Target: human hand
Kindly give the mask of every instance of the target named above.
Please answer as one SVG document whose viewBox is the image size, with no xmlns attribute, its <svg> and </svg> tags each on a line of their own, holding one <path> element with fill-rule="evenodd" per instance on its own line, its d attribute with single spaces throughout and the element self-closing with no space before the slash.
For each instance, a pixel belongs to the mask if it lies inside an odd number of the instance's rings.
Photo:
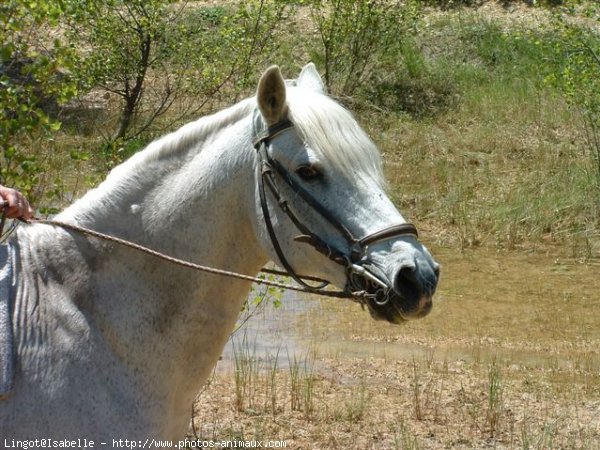
<svg viewBox="0 0 600 450">
<path fill-rule="evenodd" d="M 6 217 L 9 218 L 16 218 L 31 219 L 33 216 L 33 210 L 24 195 L 19 192 L 19 191 L 0 185 L 0 208 L 4 208 L 7 204 Z"/>
</svg>

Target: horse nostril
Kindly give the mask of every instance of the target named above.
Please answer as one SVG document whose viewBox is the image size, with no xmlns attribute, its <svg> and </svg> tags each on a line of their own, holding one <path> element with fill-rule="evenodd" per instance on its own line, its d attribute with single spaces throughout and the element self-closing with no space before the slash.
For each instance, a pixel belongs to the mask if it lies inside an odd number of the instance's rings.
<svg viewBox="0 0 600 450">
<path fill-rule="evenodd" d="M 408 266 L 400 269 L 396 275 L 394 281 L 394 290 L 408 303 L 418 302 L 421 295 L 421 291 L 417 276 L 417 271 L 415 267 Z"/>
</svg>

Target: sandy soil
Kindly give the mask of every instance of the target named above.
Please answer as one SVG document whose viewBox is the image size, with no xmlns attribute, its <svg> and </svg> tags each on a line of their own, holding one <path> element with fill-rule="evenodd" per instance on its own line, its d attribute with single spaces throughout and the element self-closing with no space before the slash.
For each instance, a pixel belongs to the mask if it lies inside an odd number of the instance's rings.
<svg viewBox="0 0 600 450">
<path fill-rule="evenodd" d="M 194 416 L 197 436 L 206 439 L 282 439 L 293 449 L 383 448 L 396 449 L 555 449 L 600 449 L 600 318 L 598 314 L 600 282 L 597 265 L 541 254 L 503 253 L 482 249 L 459 253 L 451 249 L 436 248 L 432 251 L 443 264 L 443 273 L 433 312 L 425 319 L 398 327 L 374 321 L 356 305 L 328 299 L 284 297 L 281 309 L 263 308 L 236 334 L 237 352 L 226 352 L 209 385 L 197 399 Z"/>
</svg>

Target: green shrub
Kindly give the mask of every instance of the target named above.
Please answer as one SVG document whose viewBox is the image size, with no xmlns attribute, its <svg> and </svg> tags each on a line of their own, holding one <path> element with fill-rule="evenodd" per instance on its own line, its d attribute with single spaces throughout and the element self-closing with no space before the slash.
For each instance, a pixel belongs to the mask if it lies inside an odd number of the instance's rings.
<svg viewBox="0 0 600 450">
<path fill-rule="evenodd" d="M 40 143 L 61 127 L 55 116 L 58 105 L 70 99 L 75 93 L 75 88 L 70 78 L 62 70 L 72 68 L 72 50 L 57 38 L 52 41 L 47 38 L 48 32 L 57 26 L 65 6 L 63 2 L 45 1 L 8 1 L 0 4 L 0 106 L 0 183 L 20 188 L 34 203 L 43 193 L 42 180 L 46 171 L 48 157 L 38 150 Z"/>
<path fill-rule="evenodd" d="M 385 67 L 394 69 L 401 45 L 414 30 L 420 14 L 419 2 L 415 0 L 397 1 L 374 0 L 366 2 L 351 2 L 343 0 L 314 0 L 310 2 L 312 17 L 317 27 L 321 45 L 314 49 L 309 49 L 309 53 L 313 61 L 324 70 L 325 83 L 329 91 L 337 95 L 351 96 L 370 79 L 371 75 Z"/>
<path fill-rule="evenodd" d="M 557 33 L 557 38 L 554 43 L 555 57 L 555 69 L 548 74 L 546 81 L 560 90 L 573 108 L 579 113 L 584 134 L 588 149 L 589 171 L 595 187 L 595 194 L 592 200 L 596 206 L 596 216 L 600 222 L 600 32 L 584 22 L 575 22 L 568 12 L 564 11 L 555 15 L 553 25 Z M 588 14 L 591 22 L 600 25 L 600 6 L 589 7 Z"/>
<path fill-rule="evenodd" d="M 264 64 L 274 45 L 273 34 L 281 20 L 286 4 L 276 1 L 256 0 L 212 7 L 192 7 L 185 3 L 175 3 L 170 0 L 112 0 L 99 3 L 81 3 L 68 18 L 70 26 L 69 41 L 81 49 L 77 72 L 82 90 L 101 89 L 119 101 L 119 111 L 112 123 L 115 129 L 111 132 L 103 131 L 109 142 L 103 145 L 104 161 L 116 164 L 129 154 L 122 142 L 148 138 L 195 116 L 210 103 L 221 104 L 220 95 L 225 87 L 229 88 L 229 100 L 247 87 L 248 82 Z M 112 149 L 116 153 L 107 156 Z"/>
<path fill-rule="evenodd" d="M 392 70 L 372 74 L 370 82 L 361 89 L 361 93 L 369 102 L 386 111 L 406 113 L 417 119 L 434 116 L 456 106 L 459 102 L 461 95 L 461 80 L 464 76 L 463 71 L 468 68 L 453 63 L 443 58 L 438 58 L 432 61 L 426 60 L 422 50 L 409 40 L 400 49 L 397 66 Z"/>
</svg>

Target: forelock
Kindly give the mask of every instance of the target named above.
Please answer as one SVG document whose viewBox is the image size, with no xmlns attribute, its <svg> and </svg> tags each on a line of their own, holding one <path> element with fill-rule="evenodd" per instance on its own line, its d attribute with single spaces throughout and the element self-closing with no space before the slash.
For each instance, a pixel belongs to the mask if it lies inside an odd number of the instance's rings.
<svg viewBox="0 0 600 450">
<path fill-rule="evenodd" d="M 375 180 L 379 185 L 384 186 L 384 180 L 380 154 L 378 148 L 362 129 L 349 111 L 327 96 L 298 88 L 289 87 L 287 91 L 290 118 L 298 129 L 301 136 L 312 149 L 322 157 L 338 167 L 346 177 L 353 178 L 359 176 L 366 176 Z"/>
</svg>

